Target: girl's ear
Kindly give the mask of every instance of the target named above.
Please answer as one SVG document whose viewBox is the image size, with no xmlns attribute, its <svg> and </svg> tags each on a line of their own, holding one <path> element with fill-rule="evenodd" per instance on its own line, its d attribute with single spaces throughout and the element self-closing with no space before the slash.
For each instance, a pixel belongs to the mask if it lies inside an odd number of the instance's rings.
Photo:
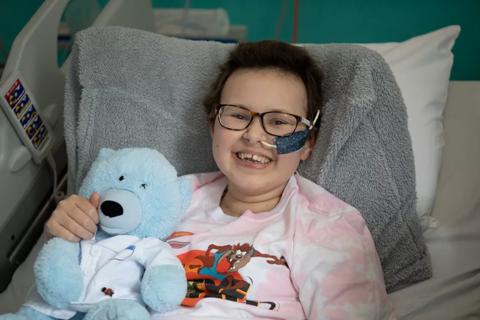
<svg viewBox="0 0 480 320">
<path fill-rule="evenodd" d="M 316 142 L 316 138 L 313 136 L 311 136 L 306 143 L 304 148 L 302 149 L 300 157 L 303 161 L 308 159 L 310 156 L 312 152 Z"/>
<path fill-rule="evenodd" d="M 305 146 L 301 151 L 300 159 L 304 161 L 308 159 L 310 157 L 311 153 L 312 150 L 310 146 Z"/>
</svg>

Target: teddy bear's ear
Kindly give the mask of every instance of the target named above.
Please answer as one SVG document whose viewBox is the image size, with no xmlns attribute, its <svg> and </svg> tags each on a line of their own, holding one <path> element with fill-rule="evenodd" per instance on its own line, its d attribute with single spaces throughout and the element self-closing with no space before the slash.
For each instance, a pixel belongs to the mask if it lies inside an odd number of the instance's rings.
<svg viewBox="0 0 480 320">
<path fill-rule="evenodd" d="M 101 148 L 97 157 L 97 159 L 105 159 L 110 157 L 115 151 L 115 150 L 108 148 Z"/>
<path fill-rule="evenodd" d="M 180 192 L 181 198 L 181 208 L 183 213 L 187 209 L 190 204 L 192 198 L 193 188 L 192 181 L 187 177 L 189 176 L 183 176 L 178 178 Z"/>
</svg>

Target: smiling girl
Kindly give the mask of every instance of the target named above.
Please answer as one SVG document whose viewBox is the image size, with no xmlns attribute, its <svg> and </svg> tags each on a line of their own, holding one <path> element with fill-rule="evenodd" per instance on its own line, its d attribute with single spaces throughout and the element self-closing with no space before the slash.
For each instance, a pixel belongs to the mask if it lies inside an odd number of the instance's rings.
<svg viewBox="0 0 480 320">
<path fill-rule="evenodd" d="M 183 264 L 188 280 L 188 293 L 181 307 L 166 314 L 154 314 L 153 319 L 393 319 L 394 315 L 385 290 L 382 271 L 373 241 L 362 217 L 356 209 L 338 199 L 321 187 L 295 173 L 300 162 L 308 159 L 316 139 L 321 111 L 321 72 L 304 48 L 275 41 L 240 44 L 230 53 L 205 99 L 204 105 L 209 116 L 213 155 L 220 172 L 192 175 L 194 190 L 192 202 L 177 232 L 171 235 L 168 241 Z M 91 238 L 96 230 L 98 195 L 94 193 L 89 200 L 73 195 L 63 201 L 56 209 L 47 223 L 48 233 L 73 241 Z"/>
</svg>

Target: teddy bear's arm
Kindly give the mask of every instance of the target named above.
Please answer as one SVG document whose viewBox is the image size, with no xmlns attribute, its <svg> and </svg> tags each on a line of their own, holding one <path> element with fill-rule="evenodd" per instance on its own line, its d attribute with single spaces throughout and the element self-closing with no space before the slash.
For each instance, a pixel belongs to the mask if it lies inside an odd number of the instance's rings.
<svg viewBox="0 0 480 320">
<path fill-rule="evenodd" d="M 178 308 L 180 304 L 185 297 L 187 289 L 187 282 L 184 269 L 181 263 L 167 243 L 155 238 L 147 238 L 142 240 L 143 248 L 145 272 L 141 284 L 141 293 L 143 301 L 152 309 L 158 312 L 166 312 Z"/>
<path fill-rule="evenodd" d="M 187 288 L 187 283 L 183 267 L 179 267 L 178 265 L 163 265 L 150 268 L 145 272 L 141 285 L 141 292 L 144 302 L 152 309 L 158 312 L 166 312 L 179 307 L 186 294 Z"/>
<path fill-rule="evenodd" d="M 39 295 L 49 304 L 57 308 L 68 308 L 71 302 L 79 299 L 83 289 L 83 279 L 80 267 L 80 247 L 79 243 L 74 243 L 58 238 L 51 238 L 43 247 L 39 253 L 34 265 L 35 281 Z"/>
</svg>

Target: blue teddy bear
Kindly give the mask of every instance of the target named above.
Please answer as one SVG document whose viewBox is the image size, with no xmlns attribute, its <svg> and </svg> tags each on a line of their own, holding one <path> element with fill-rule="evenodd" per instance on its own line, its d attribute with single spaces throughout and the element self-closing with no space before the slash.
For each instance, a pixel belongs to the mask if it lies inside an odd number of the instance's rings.
<svg viewBox="0 0 480 320">
<path fill-rule="evenodd" d="M 0 316 L 0 320 L 15 319 L 21 320 L 68 319 L 150 319 L 146 306 L 157 312 L 165 312 L 178 307 L 185 296 L 187 289 L 187 283 L 183 267 L 171 250 L 168 244 L 162 241 L 174 231 L 191 199 L 191 184 L 186 178 L 178 178 L 175 168 L 156 150 L 144 148 L 128 148 L 118 150 L 102 149 L 82 183 L 79 194 L 87 198 L 94 192 L 100 192 L 99 216 L 100 226 L 94 239 L 73 243 L 57 238 L 50 239 L 40 251 L 34 266 L 34 271 L 38 295 L 34 295 L 28 302 L 23 305 L 17 314 Z"/>
</svg>

